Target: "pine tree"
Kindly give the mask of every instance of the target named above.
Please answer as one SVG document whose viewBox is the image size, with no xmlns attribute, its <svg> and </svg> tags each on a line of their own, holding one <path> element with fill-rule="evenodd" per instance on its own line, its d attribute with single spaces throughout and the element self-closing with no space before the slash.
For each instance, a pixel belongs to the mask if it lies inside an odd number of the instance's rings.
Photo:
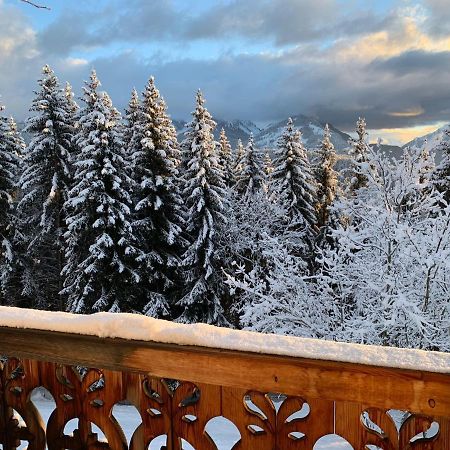
<svg viewBox="0 0 450 450">
<path fill-rule="evenodd" d="M 133 163 L 134 153 L 139 150 L 140 145 L 141 133 L 137 131 L 139 128 L 137 124 L 141 115 L 141 102 L 137 90 L 133 88 L 128 106 L 125 111 L 125 121 L 123 141 L 126 147 L 126 156 L 129 163 L 132 177 L 134 180 L 133 167 Z"/>
<path fill-rule="evenodd" d="M 318 150 L 319 157 L 318 162 L 315 168 L 315 175 L 317 186 L 317 198 L 318 200 L 316 208 L 318 212 L 318 225 L 320 229 L 327 225 L 329 217 L 329 209 L 333 202 L 337 191 L 337 173 L 334 168 L 337 160 L 335 149 L 331 141 L 331 136 L 328 124 L 326 124 L 323 139 L 320 147 Z"/>
<path fill-rule="evenodd" d="M 135 207 L 132 226 L 139 248 L 140 301 L 142 305 L 138 308 L 145 314 L 154 317 L 170 317 L 170 302 L 178 276 L 177 269 L 180 264 L 181 252 L 187 244 L 181 233 L 184 227 L 183 204 L 180 192 L 180 183 L 178 169 L 180 162 L 180 154 L 175 129 L 166 111 L 166 105 L 151 77 L 143 94 L 143 100 L 134 120 L 132 142 L 133 172 Z M 133 98 L 129 110 L 132 111 L 137 102 Z M 130 112 L 128 113 L 129 127 L 131 121 Z"/>
<path fill-rule="evenodd" d="M 251 134 L 247 145 L 245 149 L 245 154 L 242 163 L 242 171 L 238 174 L 236 182 L 236 189 L 241 195 L 250 196 L 255 194 L 263 190 L 264 186 L 265 177 L 261 162 L 256 152 L 253 135 Z"/>
<path fill-rule="evenodd" d="M 270 178 L 274 170 L 274 164 L 269 152 L 265 152 L 263 162 L 263 169 L 266 176 L 266 178 Z"/>
<path fill-rule="evenodd" d="M 227 137 L 224 129 L 222 127 L 220 134 L 218 149 L 219 163 L 223 172 L 225 184 L 228 186 L 232 186 L 234 182 L 233 158 L 231 146 Z"/>
<path fill-rule="evenodd" d="M 367 155 L 370 149 L 367 138 L 368 134 L 366 130 L 366 124 L 365 119 L 360 117 L 356 124 L 357 139 L 350 139 L 351 149 L 349 153 L 351 160 L 350 177 L 348 189 L 349 194 L 353 195 L 355 191 L 366 185 L 367 179 L 361 169 L 361 165 L 367 161 Z"/>
<path fill-rule="evenodd" d="M 245 149 L 242 143 L 241 139 L 238 139 L 237 143 L 233 160 L 233 183 L 235 184 L 238 177 L 241 175 L 243 167 L 243 163 L 245 155 Z"/>
<path fill-rule="evenodd" d="M 187 232 L 190 236 L 192 241 L 184 255 L 183 264 L 186 270 L 186 283 L 188 288 L 186 293 L 177 304 L 184 309 L 178 321 L 187 323 L 200 322 L 219 325 L 223 325 L 227 323 L 223 315 L 221 300 L 225 287 L 221 271 L 221 265 L 217 258 L 216 237 L 220 232 L 226 220 L 224 215 L 226 190 L 216 151 L 216 146 L 213 135 L 215 124 L 205 106 L 203 96 L 199 90 L 196 100 L 196 108 L 193 114 L 193 120 L 188 124 L 183 147 L 185 154 L 190 156 L 184 176 L 185 186 L 183 193 L 188 213 Z"/>
<path fill-rule="evenodd" d="M 66 82 L 64 92 L 68 106 L 68 109 L 71 114 L 75 117 L 79 109 L 79 107 L 74 98 L 74 95 L 72 87 L 69 82 Z"/>
<path fill-rule="evenodd" d="M 439 147 L 442 154 L 442 159 L 435 169 L 435 170 L 432 176 L 432 184 L 437 190 L 443 194 L 446 203 L 450 203 L 450 142 L 443 140 Z M 450 128 L 445 130 L 445 132 L 450 138 Z"/>
<path fill-rule="evenodd" d="M 66 264 L 63 270 L 64 280 L 63 293 L 68 296 L 68 310 L 72 312 L 83 312 L 110 311 L 115 312 L 132 310 L 135 285 L 139 279 L 133 267 L 136 253 L 132 240 L 133 236 L 130 220 L 130 211 L 131 199 L 129 193 L 131 181 L 127 174 L 124 147 L 118 126 L 119 112 L 113 108 L 109 96 L 97 92 L 100 83 L 94 70 L 84 88 L 84 106 L 79 117 L 79 128 L 75 137 L 79 150 L 75 164 L 74 185 L 69 193 L 69 197 L 65 205 L 68 211 L 67 223 L 68 229 L 64 236 L 67 243 Z"/>
<path fill-rule="evenodd" d="M 279 141 L 274 165 L 275 167 L 272 178 L 279 202 L 284 206 L 291 223 L 295 223 L 302 228 L 308 227 L 310 231 L 317 226 L 317 217 L 315 206 L 317 200 L 315 182 L 305 149 L 301 139 L 301 133 L 295 129 L 291 118 L 289 118 L 287 125 Z"/>
<path fill-rule="evenodd" d="M 24 144 L 17 131 L 17 127 L 13 119 L 0 115 L 0 211 L 3 211 L 0 215 L 0 304 L 15 304 L 15 297 L 18 293 L 11 290 L 11 283 L 18 256 L 16 255 L 15 240 L 15 233 L 17 220 L 15 206 L 17 191 L 16 180 L 18 175 L 19 165 L 19 157 L 23 150 Z M 0 112 L 4 111 L 4 107 L 0 105 Z"/>
<path fill-rule="evenodd" d="M 74 129 L 74 105 L 68 98 L 64 89 L 60 87 L 57 77 L 49 66 L 44 66 L 42 77 L 39 81 L 40 90 L 36 92 L 30 111 L 34 113 L 27 121 L 25 131 L 33 136 L 26 150 L 24 158 L 24 169 L 20 181 L 23 196 L 18 206 L 22 230 L 27 246 L 23 277 L 24 283 L 23 294 L 30 299 L 31 306 L 51 309 L 64 307 L 59 295 L 62 286 L 60 274 L 63 266 L 64 245 L 62 236 L 65 230 L 65 212 L 63 206 L 67 198 L 71 177 L 71 169 L 70 162 Z"/>
</svg>

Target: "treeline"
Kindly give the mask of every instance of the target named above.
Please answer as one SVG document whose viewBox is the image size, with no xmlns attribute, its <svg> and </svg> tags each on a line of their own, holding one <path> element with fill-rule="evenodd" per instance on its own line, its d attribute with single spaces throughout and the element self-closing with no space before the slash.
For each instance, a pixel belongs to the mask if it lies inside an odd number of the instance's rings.
<svg viewBox="0 0 450 450">
<path fill-rule="evenodd" d="M 188 323 L 198 322 L 330 339 L 446 350 L 450 348 L 449 243 L 450 149 L 444 148 L 442 162 L 435 168 L 433 156 L 419 149 L 407 149 L 400 161 L 394 161 L 368 145 L 365 121 L 359 118 L 346 169 L 338 173 L 335 168 L 337 158 L 327 126 L 319 149 L 305 149 L 300 133 L 289 120 L 276 148 L 263 157 L 252 138 L 232 149 L 223 129 L 218 143 L 214 139 L 215 124 L 198 91 L 194 111 L 181 143 L 152 77 L 141 96 L 134 90 L 123 118 L 101 87 L 95 71 L 85 84 L 79 107 L 69 85 L 62 87 L 52 70 L 45 66 L 24 130 L 32 139 L 26 147 L 13 120 L 2 114 L 0 121 L 0 168 L 1 304 L 84 313 L 101 311 L 132 312 Z"/>
</svg>

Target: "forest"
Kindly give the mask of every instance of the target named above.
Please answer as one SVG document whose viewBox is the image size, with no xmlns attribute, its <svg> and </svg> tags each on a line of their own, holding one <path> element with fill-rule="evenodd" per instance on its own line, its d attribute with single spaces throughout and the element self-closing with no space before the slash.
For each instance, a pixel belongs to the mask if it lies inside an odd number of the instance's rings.
<svg viewBox="0 0 450 450">
<path fill-rule="evenodd" d="M 213 134 L 216 125 L 199 90 L 196 95 L 194 112 L 180 140 L 154 79 L 150 78 L 141 95 L 133 89 L 127 109 L 122 116 L 102 87 L 94 70 L 77 100 L 69 84 L 62 85 L 50 67 L 44 66 L 24 130 L 1 108 L 0 127 L 0 304 L 5 305 L 88 314 L 101 311 L 128 312 L 185 323 L 202 323 L 267 332 L 353 342 L 450 351 L 450 205 L 450 145 L 443 143 L 438 157 L 424 149 L 406 148 L 399 160 L 370 145 L 365 120 L 359 117 L 344 166 L 337 170 L 337 155 L 326 126 L 320 147 L 306 149 L 291 119 L 274 149 L 257 149 L 252 138 L 232 149 L 223 129 L 217 142 Z"/>
</svg>

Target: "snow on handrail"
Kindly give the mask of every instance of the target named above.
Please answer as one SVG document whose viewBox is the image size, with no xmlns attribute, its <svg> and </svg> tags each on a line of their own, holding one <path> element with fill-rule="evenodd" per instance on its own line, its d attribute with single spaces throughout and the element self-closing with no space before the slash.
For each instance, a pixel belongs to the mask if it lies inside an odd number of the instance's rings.
<svg viewBox="0 0 450 450">
<path fill-rule="evenodd" d="M 414 370 L 450 374 L 450 353 L 446 353 L 418 350 L 345 343 L 307 338 L 260 333 L 222 328 L 204 324 L 181 324 L 147 317 L 135 314 L 100 313 L 89 315 L 78 315 L 61 312 L 52 312 L 0 306 L 0 327 L 47 331 L 110 338 L 200 347 L 283 356 L 329 361 L 352 363 L 373 366 Z"/>
</svg>

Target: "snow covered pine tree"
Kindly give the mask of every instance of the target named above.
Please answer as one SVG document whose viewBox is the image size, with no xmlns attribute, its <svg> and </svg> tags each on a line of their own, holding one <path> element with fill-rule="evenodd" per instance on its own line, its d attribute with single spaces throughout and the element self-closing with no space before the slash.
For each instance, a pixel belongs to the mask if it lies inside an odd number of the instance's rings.
<svg viewBox="0 0 450 450">
<path fill-rule="evenodd" d="M 180 156 L 175 129 L 166 111 L 166 105 L 151 77 L 143 94 L 143 103 L 137 106 L 134 94 L 130 103 L 128 118 L 128 134 L 131 138 L 127 143 L 128 153 L 132 160 L 134 208 L 132 226 L 139 252 L 137 260 L 139 264 L 138 271 L 140 278 L 140 285 L 137 309 L 147 315 L 160 318 L 171 318 L 170 303 L 176 291 L 176 283 L 179 277 L 178 271 L 181 254 L 187 243 L 181 232 L 184 227 L 183 204 L 180 192 L 180 182 L 178 168 L 180 161 Z M 135 116 L 129 116 L 134 112 Z"/>
<path fill-rule="evenodd" d="M 108 311 L 115 312 L 132 310 L 139 278 L 135 270 L 136 250 L 132 244 L 133 235 L 130 220 L 131 199 L 129 194 L 131 183 L 128 173 L 123 142 L 118 125 L 119 115 L 107 94 L 97 92 L 100 83 L 94 70 L 84 88 L 84 108 L 80 111 L 79 126 L 76 136 L 76 143 L 79 149 L 75 163 L 74 185 L 70 191 L 66 206 L 68 213 L 65 237 L 67 244 L 63 294 L 68 295 L 68 311 L 88 313 L 99 311 Z"/>
<path fill-rule="evenodd" d="M 306 151 L 301 140 L 301 133 L 294 128 L 293 120 L 289 118 L 287 125 L 282 135 L 279 140 L 274 163 L 274 170 L 271 176 L 277 195 L 277 201 L 283 205 L 290 220 L 291 224 L 295 224 L 301 228 L 309 227 L 312 233 L 317 224 L 317 216 L 315 206 L 317 202 L 315 181 L 309 162 Z"/>
<path fill-rule="evenodd" d="M 26 258 L 24 254 L 23 295 L 29 298 L 30 306 L 47 309 L 64 309 L 64 303 L 59 296 L 62 285 L 61 272 L 63 265 L 64 244 L 62 236 L 65 230 L 65 217 L 64 204 L 67 199 L 71 176 L 70 158 L 73 146 L 72 142 L 74 130 L 74 110 L 52 69 L 48 66 L 44 66 L 42 78 L 38 81 L 41 90 L 37 91 L 30 110 L 35 114 L 27 120 L 25 131 L 31 135 L 32 139 L 25 152 L 24 167 L 20 182 L 23 197 L 18 206 L 21 230 L 25 240 Z"/>
<path fill-rule="evenodd" d="M 326 123 L 323 139 L 321 145 L 318 150 L 318 162 L 315 168 L 315 176 L 317 184 L 317 196 L 318 202 L 316 207 L 318 212 L 318 223 L 319 229 L 323 229 L 327 225 L 329 216 L 329 209 L 333 202 L 336 195 L 338 184 L 338 178 L 337 173 L 334 168 L 337 159 L 333 143 L 331 141 L 331 135 L 329 125 Z"/>
<path fill-rule="evenodd" d="M 366 185 L 367 181 L 366 177 L 361 170 L 361 165 L 367 161 L 367 155 L 370 151 L 368 140 L 368 134 L 366 130 L 366 124 L 365 119 L 360 117 L 356 124 L 357 139 L 350 139 L 351 149 L 349 153 L 351 160 L 350 175 L 347 190 L 348 188 L 348 194 L 352 195 L 357 190 Z"/>
<path fill-rule="evenodd" d="M 219 163 L 221 167 L 224 177 L 224 181 L 227 186 L 233 186 L 234 182 L 233 158 L 231 146 L 227 137 L 224 129 L 222 128 L 220 133 L 220 137 L 218 145 L 218 149 Z"/>
<path fill-rule="evenodd" d="M 221 264 L 218 260 L 216 238 L 224 224 L 226 220 L 224 213 L 225 207 L 226 189 L 223 180 L 223 174 L 220 168 L 213 132 L 216 125 L 204 105 L 204 98 L 199 90 L 196 99 L 196 110 L 192 113 L 193 119 L 187 126 L 186 137 L 182 144 L 183 153 L 187 160 L 187 170 L 184 175 L 185 187 L 183 194 L 188 211 L 187 232 L 191 238 L 191 242 L 183 257 L 183 264 L 186 270 L 185 279 L 188 289 L 184 296 L 177 302 L 184 310 L 177 320 L 186 323 L 202 322 L 218 325 L 227 325 L 221 304 L 221 298 L 226 288 L 221 270 Z"/>
<path fill-rule="evenodd" d="M 251 134 L 248 141 L 242 161 L 240 173 L 237 176 L 235 190 L 243 196 L 252 196 L 262 191 L 265 183 L 265 175 L 262 167 L 262 163 L 256 151 L 254 141 L 253 134 Z"/>
<path fill-rule="evenodd" d="M 17 257 L 14 246 L 16 225 L 17 221 L 15 206 L 17 191 L 16 181 L 19 169 L 19 157 L 23 151 L 24 144 L 17 131 L 16 125 L 13 119 L 9 119 L 2 114 L 0 118 L 0 230 L 0 305 L 13 305 L 16 303 L 15 298 L 18 292 L 14 292 L 11 288 L 11 278 L 16 264 Z M 4 107 L 0 104 L 0 113 L 3 113 Z"/>
</svg>

